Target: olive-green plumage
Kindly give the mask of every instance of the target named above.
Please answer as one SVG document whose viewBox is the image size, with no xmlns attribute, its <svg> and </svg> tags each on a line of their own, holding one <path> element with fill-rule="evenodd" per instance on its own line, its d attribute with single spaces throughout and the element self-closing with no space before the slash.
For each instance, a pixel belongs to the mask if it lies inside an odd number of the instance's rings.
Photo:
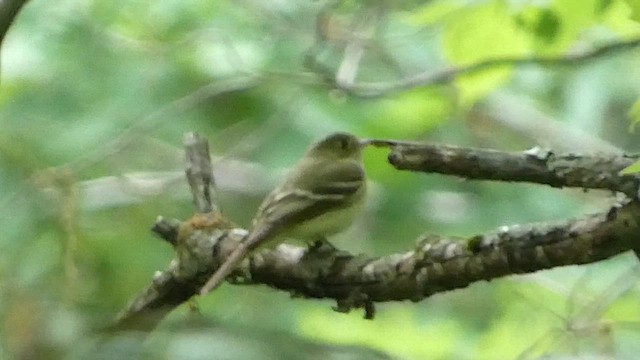
<svg viewBox="0 0 640 360">
<path fill-rule="evenodd" d="M 366 189 L 366 179 L 362 163 L 361 148 L 365 144 L 353 135 L 345 133 L 335 133 L 313 144 L 293 169 L 281 185 L 275 189 L 266 197 L 253 220 L 252 230 L 246 239 L 231 254 L 203 287 L 200 293 L 205 294 L 218 287 L 244 257 L 251 251 L 259 246 L 286 238 L 292 238 L 306 240 L 317 240 L 337 233 L 348 227 L 363 207 Z"/>
</svg>

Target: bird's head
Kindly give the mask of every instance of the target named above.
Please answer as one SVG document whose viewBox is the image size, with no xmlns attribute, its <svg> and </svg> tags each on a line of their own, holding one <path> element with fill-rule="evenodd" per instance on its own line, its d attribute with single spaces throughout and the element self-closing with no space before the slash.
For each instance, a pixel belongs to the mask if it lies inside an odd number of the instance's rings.
<svg viewBox="0 0 640 360">
<path fill-rule="evenodd" d="M 321 156 L 339 159 L 344 158 L 353 158 L 360 159 L 362 147 L 368 143 L 362 141 L 353 135 L 348 133 L 340 132 L 338 133 L 331 134 L 313 144 L 308 151 L 308 154 L 314 156 Z"/>
</svg>

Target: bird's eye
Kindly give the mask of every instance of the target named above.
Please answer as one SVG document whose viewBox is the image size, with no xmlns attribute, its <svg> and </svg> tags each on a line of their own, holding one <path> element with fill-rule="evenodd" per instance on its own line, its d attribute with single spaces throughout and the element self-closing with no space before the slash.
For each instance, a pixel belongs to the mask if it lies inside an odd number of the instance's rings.
<svg viewBox="0 0 640 360">
<path fill-rule="evenodd" d="M 348 139 L 344 138 L 342 138 L 341 140 L 340 138 L 340 143 L 341 149 L 346 151 L 349 147 L 349 143 Z"/>
</svg>

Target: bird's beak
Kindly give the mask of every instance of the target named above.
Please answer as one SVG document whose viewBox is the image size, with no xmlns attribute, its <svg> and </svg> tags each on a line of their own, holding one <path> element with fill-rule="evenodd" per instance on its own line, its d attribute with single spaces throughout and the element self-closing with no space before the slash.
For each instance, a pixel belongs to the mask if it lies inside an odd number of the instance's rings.
<svg viewBox="0 0 640 360">
<path fill-rule="evenodd" d="M 362 148 L 367 147 L 365 146 L 371 145 L 374 140 L 372 139 L 360 139 L 359 142 L 359 146 Z"/>
<path fill-rule="evenodd" d="M 395 141 L 390 140 L 368 139 L 361 139 L 359 142 L 361 148 L 368 146 L 381 147 L 392 148 L 399 144 Z"/>
</svg>

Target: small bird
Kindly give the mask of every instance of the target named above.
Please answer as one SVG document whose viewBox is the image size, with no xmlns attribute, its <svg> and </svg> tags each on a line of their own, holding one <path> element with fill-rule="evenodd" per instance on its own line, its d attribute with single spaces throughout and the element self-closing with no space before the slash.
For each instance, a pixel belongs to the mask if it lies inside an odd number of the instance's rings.
<svg viewBox="0 0 640 360">
<path fill-rule="evenodd" d="M 201 289 L 199 294 L 204 295 L 218 287 L 248 253 L 260 246 L 287 238 L 316 241 L 344 230 L 351 224 L 364 205 L 366 189 L 366 179 L 362 159 L 362 148 L 370 142 L 346 133 L 334 133 L 314 143 L 291 171 L 284 181 L 267 196 L 259 208 L 252 222 L 252 229 L 248 236 L 229 256 Z"/>
</svg>

